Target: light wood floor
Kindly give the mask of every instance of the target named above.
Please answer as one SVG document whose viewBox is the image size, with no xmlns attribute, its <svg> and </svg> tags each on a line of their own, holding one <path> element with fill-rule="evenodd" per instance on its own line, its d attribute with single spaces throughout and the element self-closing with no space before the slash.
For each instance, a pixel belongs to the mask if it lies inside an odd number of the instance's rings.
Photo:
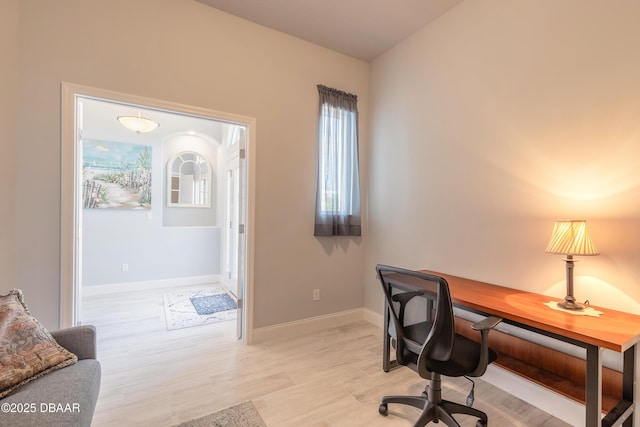
<svg viewBox="0 0 640 427">
<path fill-rule="evenodd" d="M 412 371 L 404 367 L 385 374 L 381 368 L 381 329 L 364 321 L 291 340 L 281 340 L 247 347 L 234 338 L 235 322 L 226 322 L 173 331 L 166 331 L 162 299 L 162 292 L 132 292 L 127 294 L 86 298 L 82 305 L 83 323 L 96 325 L 98 333 L 98 355 L 103 371 L 101 390 L 92 426 L 171 426 L 249 400 L 253 401 L 268 427 L 385 426 L 411 426 L 419 410 L 391 404 L 387 418 L 378 414 L 379 399 L 386 394 L 420 394 L 425 383 Z M 568 426 L 561 421 L 481 380 L 476 380 L 475 407 L 488 412 L 491 426 Z M 443 397 L 463 403 L 471 386 L 467 380 L 444 378 Z M 459 415 L 462 426 L 475 426 L 475 419 Z"/>
</svg>

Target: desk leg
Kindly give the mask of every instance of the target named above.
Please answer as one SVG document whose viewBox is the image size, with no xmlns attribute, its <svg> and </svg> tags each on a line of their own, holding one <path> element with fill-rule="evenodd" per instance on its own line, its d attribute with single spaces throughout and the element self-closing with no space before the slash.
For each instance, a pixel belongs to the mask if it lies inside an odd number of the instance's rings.
<svg viewBox="0 0 640 427">
<path fill-rule="evenodd" d="M 587 350 L 586 361 L 586 400 L 585 404 L 586 414 L 586 418 L 585 427 L 592 427 L 601 426 L 602 390 L 602 349 L 598 346 L 589 345 L 586 349 Z"/>
<path fill-rule="evenodd" d="M 389 372 L 390 368 L 390 337 L 388 333 L 389 321 L 389 311 L 387 306 L 385 303 L 383 318 L 384 316 L 383 333 L 383 352 L 382 365 L 384 372 Z"/>
<path fill-rule="evenodd" d="M 637 394 L 635 389 L 637 385 L 636 384 L 635 377 L 637 364 L 637 352 L 636 345 L 635 345 L 625 351 L 623 355 L 623 378 L 622 397 L 624 401 L 630 402 L 632 408 L 630 417 L 621 425 L 627 427 L 631 427 L 634 423 L 634 419 L 638 419 L 634 415 L 636 411 L 636 398 Z"/>
<path fill-rule="evenodd" d="M 602 426 L 605 427 L 619 426 L 630 427 L 634 424 L 634 419 L 638 421 L 638 417 L 634 417 L 635 409 L 637 405 L 635 399 L 638 394 L 635 378 L 636 367 L 638 366 L 637 361 L 638 353 L 635 345 L 623 352 L 622 393 L 622 400 L 602 419 Z"/>
<path fill-rule="evenodd" d="M 390 315 L 389 310 L 385 303 L 384 313 L 383 340 L 383 356 L 382 365 L 384 372 L 388 372 L 392 369 L 398 366 L 397 361 L 390 361 L 391 344 L 391 337 L 388 332 L 389 330 L 390 319 Z"/>
</svg>

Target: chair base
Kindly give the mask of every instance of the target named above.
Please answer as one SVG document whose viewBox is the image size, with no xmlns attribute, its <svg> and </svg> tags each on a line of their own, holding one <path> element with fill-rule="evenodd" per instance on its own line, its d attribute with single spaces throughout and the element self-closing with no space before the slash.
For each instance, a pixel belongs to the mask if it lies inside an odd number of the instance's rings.
<svg viewBox="0 0 640 427">
<path fill-rule="evenodd" d="M 378 412 L 383 415 L 388 415 L 388 403 L 394 403 L 403 404 L 415 407 L 423 411 L 420 416 L 415 422 L 413 427 L 423 427 L 432 421 L 437 422 L 441 421 L 450 427 L 460 427 L 460 424 L 453 418 L 453 414 L 461 414 L 470 415 L 479 418 L 476 423 L 476 427 L 486 427 L 488 422 L 487 416 L 483 411 L 454 402 L 441 399 L 439 389 L 433 390 L 434 389 L 425 390 L 421 396 L 384 396 Z"/>
</svg>

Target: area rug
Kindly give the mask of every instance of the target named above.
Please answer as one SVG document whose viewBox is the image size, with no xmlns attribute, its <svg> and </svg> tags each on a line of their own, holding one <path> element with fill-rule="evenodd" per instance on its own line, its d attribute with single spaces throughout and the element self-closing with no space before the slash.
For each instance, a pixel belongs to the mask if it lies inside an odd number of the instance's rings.
<svg viewBox="0 0 640 427">
<path fill-rule="evenodd" d="M 251 401 L 247 401 L 238 405 L 225 409 L 203 417 L 180 424 L 175 427 L 266 427 L 266 425 L 260 416 L 257 410 Z"/>
<path fill-rule="evenodd" d="M 209 324 L 224 321 L 235 320 L 237 316 L 237 312 L 235 300 L 229 295 L 223 286 L 211 288 L 168 292 L 163 294 L 165 314 L 167 330 L 173 330 Z"/>
<path fill-rule="evenodd" d="M 215 295 L 194 297 L 190 298 L 191 302 L 199 315 L 206 315 L 224 311 L 232 310 L 237 308 L 235 301 L 226 293 Z"/>
</svg>

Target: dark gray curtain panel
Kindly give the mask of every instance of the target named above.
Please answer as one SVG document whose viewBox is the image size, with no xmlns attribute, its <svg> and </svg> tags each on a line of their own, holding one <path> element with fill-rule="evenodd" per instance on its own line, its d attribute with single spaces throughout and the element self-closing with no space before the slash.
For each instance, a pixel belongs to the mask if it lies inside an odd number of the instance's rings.
<svg viewBox="0 0 640 427">
<path fill-rule="evenodd" d="M 358 121 L 357 96 L 318 84 L 319 102 L 318 154 L 318 166 L 317 189 L 314 236 L 361 236 L 361 226 L 358 156 Z"/>
</svg>

